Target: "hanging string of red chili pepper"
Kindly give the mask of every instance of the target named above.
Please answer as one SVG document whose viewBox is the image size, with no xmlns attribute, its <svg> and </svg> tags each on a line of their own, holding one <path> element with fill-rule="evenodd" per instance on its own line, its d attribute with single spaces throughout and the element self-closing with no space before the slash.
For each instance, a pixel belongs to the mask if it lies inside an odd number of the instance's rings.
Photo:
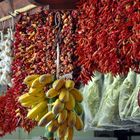
<svg viewBox="0 0 140 140">
<path fill-rule="evenodd" d="M 6 96 L 0 96 L 0 136 L 3 136 L 4 135 L 3 126 L 3 121 L 5 116 L 4 107 L 6 103 L 5 100 L 6 102 Z"/>
<path fill-rule="evenodd" d="M 127 74 L 130 68 L 140 73 L 139 61 L 140 63 L 140 35 L 139 31 L 140 27 L 140 4 L 139 0 L 133 1 L 135 0 L 120 0 L 116 1 L 108 0 L 102 0 L 98 1 L 94 0 L 86 0 L 88 1 L 83 1 L 79 4 L 78 9 L 80 10 L 80 14 L 78 18 L 77 41 L 77 47 L 75 53 L 78 57 L 77 65 L 81 66 L 81 73 L 78 79 L 81 79 L 86 84 L 92 75 L 93 71 L 97 70 L 104 73 L 110 72 L 115 75 L 118 74 Z"/>
<path fill-rule="evenodd" d="M 0 106 L 0 115 L 2 112 L 2 117 L 0 117 L 0 122 L 2 131 L 2 135 L 14 131 L 17 127 L 21 127 L 29 132 L 36 126 L 36 122 L 34 122 L 26 118 L 27 112 L 26 108 L 22 107 L 17 101 L 18 97 L 28 91 L 28 88 L 23 83 L 24 78 L 28 75 L 33 74 L 42 74 L 46 73 L 55 74 L 56 72 L 56 62 L 55 64 L 56 56 L 56 49 L 54 45 L 55 43 L 55 34 L 56 32 L 54 26 L 54 16 L 57 11 L 41 11 L 40 13 L 31 15 L 26 14 L 22 15 L 20 19 L 16 25 L 15 38 L 13 49 L 13 53 L 14 59 L 11 67 L 12 71 L 12 77 L 13 87 L 8 90 L 5 96 L 0 99 L 0 100 L 4 100 Z M 60 67 L 60 75 L 63 75 L 73 71 L 74 67 L 73 64 L 72 57 L 75 47 L 73 42 L 74 34 L 75 29 L 74 28 L 73 16 L 77 17 L 76 16 L 76 12 L 74 13 L 71 11 L 60 11 L 62 20 L 62 24 L 61 37 L 62 38 L 61 55 L 62 58 L 60 60 L 62 64 Z M 18 110 L 18 115 L 16 115 Z"/>
</svg>

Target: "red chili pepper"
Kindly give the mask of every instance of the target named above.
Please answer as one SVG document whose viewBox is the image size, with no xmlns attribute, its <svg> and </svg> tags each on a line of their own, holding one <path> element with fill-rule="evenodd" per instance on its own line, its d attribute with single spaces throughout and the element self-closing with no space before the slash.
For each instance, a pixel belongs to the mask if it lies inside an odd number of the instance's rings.
<svg viewBox="0 0 140 140">
<path fill-rule="evenodd" d="M 140 59 L 140 35 L 138 31 L 140 25 L 139 10 L 140 3 L 139 0 L 134 1 L 132 0 L 118 0 L 120 1 L 104 0 L 99 1 L 93 0 L 87 0 L 79 2 L 78 8 L 80 12 L 78 18 L 77 32 L 76 37 L 77 46 L 76 49 L 75 54 L 78 58 L 76 64 L 81 67 L 81 75 L 77 78 L 80 79 L 86 84 L 92 75 L 95 70 L 105 73 L 110 72 L 114 75 L 121 74 L 127 74 L 130 68 L 136 71 L 140 71 L 139 65 Z"/>
</svg>

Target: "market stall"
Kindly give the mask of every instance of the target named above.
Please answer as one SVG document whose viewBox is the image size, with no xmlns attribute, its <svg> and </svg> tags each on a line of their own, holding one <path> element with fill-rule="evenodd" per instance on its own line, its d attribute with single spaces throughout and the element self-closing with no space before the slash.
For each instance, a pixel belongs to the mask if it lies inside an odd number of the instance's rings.
<svg viewBox="0 0 140 140">
<path fill-rule="evenodd" d="M 20 127 L 29 133 L 37 126 L 42 127 L 46 130 L 45 137 L 50 140 L 57 138 L 61 140 L 73 140 L 74 132 L 83 130 L 88 131 L 98 131 L 102 132 L 107 131 L 133 130 L 135 128 L 139 128 L 140 122 L 140 61 L 140 4 L 139 0 L 121 0 L 115 1 L 109 0 L 103 1 L 85 0 L 77 1 L 79 0 L 67 1 L 63 0 L 57 1 L 44 1 L 31 0 L 23 2 L 15 0 L 11 1 L 4 1 L 0 2 L 0 84 L 0 136 L 4 136 Z"/>
</svg>

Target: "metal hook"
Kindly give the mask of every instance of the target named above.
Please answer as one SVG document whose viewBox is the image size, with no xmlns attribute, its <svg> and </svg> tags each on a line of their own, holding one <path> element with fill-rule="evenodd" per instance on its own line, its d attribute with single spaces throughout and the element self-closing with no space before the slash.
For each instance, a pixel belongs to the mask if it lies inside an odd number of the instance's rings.
<svg viewBox="0 0 140 140">
<path fill-rule="evenodd" d="M 55 17 L 55 25 L 58 27 L 60 27 L 61 21 L 61 17 L 60 12 L 56 12 Z"/>
<path fill-rule="evenodd" d="M 9 12 L 7 13 L 14 18 L 16 17 L 12 14 L 14 13 Z"/>
<path fill-rule="evenodd" d="M 55 22 L 56 30 L 58 27 L 58 31 L 56 35 L 56 42 L 55 40 L 56 44 L 59 43 L 61 43 L 60 33 L 61 31 L 61 16 L 60 12 L 56 12 L 55 17 Z"/>
</svg>

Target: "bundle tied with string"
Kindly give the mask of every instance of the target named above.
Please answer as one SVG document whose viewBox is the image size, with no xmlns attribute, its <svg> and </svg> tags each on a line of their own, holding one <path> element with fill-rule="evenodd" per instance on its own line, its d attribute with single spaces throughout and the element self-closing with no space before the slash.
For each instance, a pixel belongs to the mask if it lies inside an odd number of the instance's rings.
<svg viewBox="0 0 140 140">
<path fill-rule="evenodd" d="M 59 36 L 61 31 L 61 26 L 60 25 L 61 23 L 60 22 L 62 22 L 60 21 L 60 15 L 58 11 L 55 16 L 55 25 L 56 25 L 56 30 L 57 28 L 60 28 L 58 29 L 58 33 L 56 34 L 56 47 L 57 47 L 56 52 L 57 52 L 57 59 L 56 59 L 56 77 L 58 79 L 59 78 L 59 63 L 60 63 L 60 47 L 59 47 L 59 43 L 61 43 L 60 36 Z M 59 20 L 57 21 L 57 20 Z M 57 17 L 58 16 L 58 17 Z M 57 23 L 58 22 L 58 23 Z"/>
</svg>

